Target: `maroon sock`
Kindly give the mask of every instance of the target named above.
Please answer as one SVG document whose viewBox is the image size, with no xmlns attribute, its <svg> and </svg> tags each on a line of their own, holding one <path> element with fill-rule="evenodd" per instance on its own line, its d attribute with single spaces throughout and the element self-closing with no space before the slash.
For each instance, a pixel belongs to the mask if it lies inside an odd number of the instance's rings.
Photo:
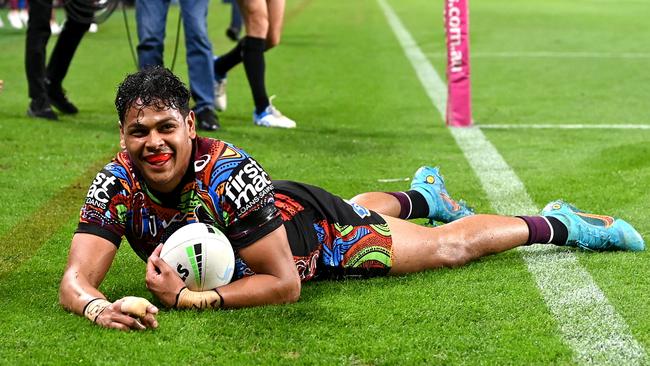
<svg viewBox="0 0 650 366">
<path fill-rule="evenodd" d="M 401 209 L 400 210 L 399 219 L 427 218 L 429 209 L 425 199 L 418 191 L 407 191 L 405 192 L 385 192 L 388 194 L 392 195 L 399 201 Z"/>
<path fill-rule="evenodd" d="M 550 242 L 553 236 L 552 228 L 550 224 L 545 217 L 541 216 L 515 216 L 525 221 L 529 229 L 529 235 L 527 240 L 526 245 L 528 245 L 536 243 L 545 244 Z"/>
<path fill-rule="evenodd" d="M 385 192 L 395 197 L 399 202 L 400 206 L 400 210 L 399 219 L 408 219 L 411 214 L 412 208 L 412 204 L 408 196 L 403 192 Z"/>
</svg>

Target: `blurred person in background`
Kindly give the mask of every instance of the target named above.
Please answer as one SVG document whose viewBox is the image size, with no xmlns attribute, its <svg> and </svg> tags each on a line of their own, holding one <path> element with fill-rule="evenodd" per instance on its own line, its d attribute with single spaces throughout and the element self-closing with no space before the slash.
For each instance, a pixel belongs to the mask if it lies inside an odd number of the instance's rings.
<svg viewBox="0 0 650 366">
<path fill-rule="evenodd" d="M 26 0 L 9 0 L 10 9 L 7 15 L 8 20 L 10 25 L 15 29 L 21 29 L 26 25 L 28 17 L 26 7 Z"/>
<path fill-rule="evenodd" d="M 218 118 L 214 110 L 214 99 L 212 57 L 212 48 L 207 31 L 208 0 L 178 0 L 185 34 L 186 55 L 191 93 L 196 105 L 192 108 L 197 118 L 197 127 L 203 130 L 212 131 L 220 129 Z M 137 49 L 140 69 L 142 70 L 148 67 L 164 65 L 163 61 L 164 41 L 167 16 L 171 0 L 143 0 L 135 2 L 137 27 L 139 42 Z"/>
<path fill-rule="evenodd" d="M 92 10 L 77 0 L 71 0 L 65 3 L 67 17 L 59 37 L 53 49 L 48 63 L 46 65 L 47 44 L 52 31 L 50 24 L 53 7 L 53 0 L 32 0 L 29 7 L 29 18 L 27 30 L 25 53 L 25 67 L 30 99 L 31 99 L 27 113 L 29 117 L 57 120 L 58 116 L 52 109 L 52 105 L 60 112 L 64 114 L 78 114 L 78 109 L 73 103 L 69 101 L 62 87 L 62 83 L 68 71 L 69 66 L 81 40 L 88 29 L 93 17 Z"/>
<path fill-rule="evenodd" d="M 296 123 L 284 115 L 272 105 L 267 93 L 265 83 L 265 63 L 264 52 L 279 44 L 283 25 L 285 4 L 285 0 L 239 0 L 239 6 L 243 16 L 246 30 L 246 36 L 238 42 L 236 46 L 226 54 L 214 58 L 214 73 L 215 105 L 218 111 L 225 111 L 227 107 L 226 85 L 227 81 L 227 72 L 237 65 L 243 62 L 246 74 L 252 94 L 255 106 L 253 114 L 253 121 L 255 125 L 266 127 L 295 128 Z"/>
<path fill-rule="evenodd" d="M 8 14 L 8 19 L 11 26 L 15 29 L 22 29 L 26 27 L 29 19 L 28 8 L 28 0 L 10 0 L 10 10 Z M 50 26 L 52 35 L 57 35 L 61 33 L 62 27 L 57 23 L 56 16 L 54 8 L 51 13 Z"/>
<path fill-rule="evenodd" d="M 231 5 L 231 14 L 230 23 L 225 33 L 228 38 L 235 42 L 239 41 L 241 30 L 242 30 L 243 20 L 236 0 L 223 0 L 224 3 Z"/>
</svg>

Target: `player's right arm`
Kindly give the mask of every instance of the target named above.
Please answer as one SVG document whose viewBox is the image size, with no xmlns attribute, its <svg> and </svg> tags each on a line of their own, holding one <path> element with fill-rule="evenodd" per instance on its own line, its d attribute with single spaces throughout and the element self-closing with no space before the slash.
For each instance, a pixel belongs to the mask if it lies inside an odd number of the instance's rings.
<svg viewBox="0 0 650 366">
<path fill-rule="evenodd" d="M 124 330 L 137 329 L 156 328 L 158 324 L 155 318 L 158 309 L 143 299 L 127 297 L 110 303 L 98 289 L 109 269 L 117 252 L 117 247 L 108 240 L 96 235 L 85 233 L 76 233 L 73 238 L 66 268 L 60 285 L 59 298 L 61 305 L 70 311 L 83 316 L 104 327 Z"/>
</svg>

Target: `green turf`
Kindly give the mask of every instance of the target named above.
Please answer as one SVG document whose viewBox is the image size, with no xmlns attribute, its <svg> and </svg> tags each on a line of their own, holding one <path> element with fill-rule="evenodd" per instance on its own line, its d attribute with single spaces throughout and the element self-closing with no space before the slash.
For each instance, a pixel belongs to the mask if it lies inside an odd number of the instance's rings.
<svg viewBox="0 0 650 366">
<path fill-rule="evenodd" d="M 5 90 L 0 96 L 0 236 L 3 253 L 0 258 L 0 364 L 69 363 L 129 364 L 202 364 L 565 364 L 573 362 L 573 353 L 563 340 L 518 252 L 489 257 L 460 269 L 438 271 L 397 278 L 304 284 L 301 300 L 297 304 L 232 311 L 198 312 L 163 311 L 158 331 L 124 333 L 100 329 L 58 307 L 57 292 L 78 210 L 94 171 L 117 150 L 116 116 L 112 105 L 116 84 L 134 68 L 125 36 L 122 14 L 118 13 L 82 42 L 64 85 L 82 113 L 55 123 L 25 118 L 28 99 L 23 67 L 24 33 L 0 28 L 0 79 L 5 79 Z M 254 155 L 274 178 L 288 178 L 317 184 L 347 197 L 366 190 L 402 190 L 408 182 L 380 183 L 383 178 L 408 178 L 419 165 L 441 164 L 451 192 L 468 200 L 480 213 L 493 211 L 479 182 L 423 90 L 375 0 L 289 0 L 282 44 L 267 54 L 267 84 L 278 108 L 299 123 L 295 131 L 259 129 L 251 123 L 252 103 L 244 72 L 240 67 L 229 73 L 229 111 L 220 114 L 223 131 L 205 134 L 233 142 Z M 645 54 L 649 5 L 641 1 L 479 1 L 471 1 L 474 117 L 479 124 L 649 123 L 647 76 L 645 69 L 650 57 L 562 57 L 558 55 L 579 52 Z M 485 130 L 486 135 L 517 174 L 538 207 L 560 196 L 582 207 L 627 217 L 647 237 L 650 232 L 647 188 L 650 178 L 647 143 L 650 131 L 618 130 Z M 579 259 L 646 349 L 650 346 L 650 307 L 645 300 L 650 292 L 648 254 L 578 253 Z M 444 68 L 443 1 L 391 0 L 391 5 L 440 73 Z M 144 265 L 124 243 L 101 289 L 111 300 L 128 295 L 151 297 L 144 284 Z M 216 50 L 221 53 L 233 45 L 223 36 L 229 9 L 216 1 L 210 4 L 209 30 Z M 177 12 L 173 8 L 168 23 L 166 62 L 171 62 Z M 187 81 L 183 46 L 174 70 Z M 526 54 L 544 51 L 558 54 L 554 57 L 531 57 Z M 511 53 L 511 57 L 495 57 L 495 53 Z M 134 32 L 133 12 L 128 12 Z"/>
</svg>

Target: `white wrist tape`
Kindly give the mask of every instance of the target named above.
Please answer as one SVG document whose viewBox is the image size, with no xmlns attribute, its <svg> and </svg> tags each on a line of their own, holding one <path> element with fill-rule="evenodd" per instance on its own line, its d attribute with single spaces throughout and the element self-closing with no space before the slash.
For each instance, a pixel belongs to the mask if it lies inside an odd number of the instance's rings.
<svg viewBox="0 0 650 366">
<path fill-rule="evenodd" d="M 101 298 L 95 298 L 86 304 L 83 311 L 84 316 L 90 320 L 96 322 L 97 317 L 109 306 L 113 303 Z"/>
<path fill-rule="evenodd" d="M 215 290 L 196 292 L 188 289 L 185 287 L 178 293 L 176 301 L 175 308 L 182 309 L 197 309 L 216 308 L 220 308 L 223 301 L 221 295 Z"/>
</svg>

